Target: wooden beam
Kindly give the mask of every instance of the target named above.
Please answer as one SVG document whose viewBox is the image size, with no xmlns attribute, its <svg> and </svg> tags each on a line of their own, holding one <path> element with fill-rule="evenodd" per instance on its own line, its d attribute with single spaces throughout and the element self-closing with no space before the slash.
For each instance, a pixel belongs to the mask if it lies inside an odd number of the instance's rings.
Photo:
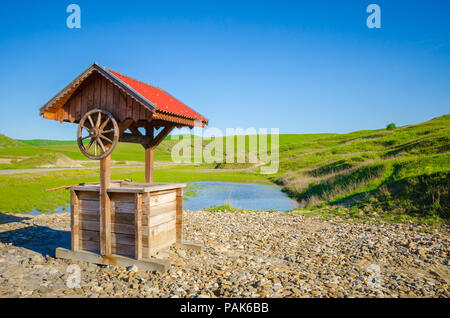
<svg viewBox="0 0 450 318">
<path fill-rule="evenodd" d="M 163 128 L 163 129 L 153 140 L 151 144 L 150 144 L 152 149 L 155 149 L 168 135 L 174 128 L 176 126 L 170 125 L 172 126 L 167 126 Z"/>
<path fill-rule="evenodd" d="M 166 260 L 154 258 L 139 260 L 134 259 L 118 255 L 112 255 L 105 257 L 92 252 L 86 251 L 73 251 L 58 247 L 55 252 L 57 258 L 79 261 L 89 262 L 92 263 L 106 265 L 112 265 L 124 267 L 135 265 L 140 269 L 144 271 L 147 270 L 155 270 L 159 272 L 163 272 L 167 271 L 170 267 L 170 262 Z"/>
<path fill-rule="evenodd" d="M 154 130 L 153 126 L 149 125 L 146 128 L 146 136 L 150 138 L 151 142 L 147 145 L 143 145 L 145 149 L 145 182 L 148 183 L 153 183 L 154 160 L 154 153 L 153 148 L 149 146 L 153 141 L 154 137 Z"/>
<path fill-rule="evenodd" d="M 146 205 L 147 221 L 147 232 L 148 230 L 147 237 L 147 253 L 146 258 L 150 259 L 151 257 L 152 246 L 151 223 L 151 217 L 152 207 L 150 203 L 151 201 L 151 193 L 149 192 L 144 194 L 146 197 L 148 203 L 150 204 Z"/>
<path fill-rule="evenodd" d="M 135 218 L 135 228 L 134 226 L 135 234 L 134 232 L 135 240 L 135 259 L 138 260 L 142 259 L 143 240 L 142 233 L 142 217 L 143 213 L 142 208 L 142 194 L 140 193 L 136 193 L 135 196 L 135 212 L 134 210 Z"/>
<path fill-rule="evenodd" d="M 119 123 L 119 136 L 120 136 L 135 122 L 131 119 L 127 119 Z"/>
<path fill-rule="evenodd" d="M 121 142 L 132 143 L 136 143 L 144 145 L 149 144 L 152 142 L 152 139 L 147 136 L 140 135 L 134 134 L 124 133 L 119 137 L 119 141 Z"/>
<path fill-rule="evenodd" d="M 179 243 L 183 243 L 183 190 L 182 188 L 178 188 L 177 190 L 176 188 L 176 242 Z"/>
<path fill-rule="evenodd" d="M 107 191 L 110 185 L 110 155 L 105 158 L 100 160 L 100 254 L 105 256 L 111 255 L 111 207 L 110 198 Z"/>
<path fill-rule="evenodd" d="M 73 251 L 78 251 L 80 246 L 79 241 L 80 218 L 80 205 L 78 196 L 77 191 L 73 190 L 71 190 L 71 243 L 71 247 Z"/>
</svg>

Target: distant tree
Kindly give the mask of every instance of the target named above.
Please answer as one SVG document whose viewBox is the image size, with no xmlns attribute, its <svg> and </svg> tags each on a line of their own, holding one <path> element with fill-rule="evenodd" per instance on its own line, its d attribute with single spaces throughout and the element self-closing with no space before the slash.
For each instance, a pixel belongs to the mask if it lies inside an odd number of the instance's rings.
<svg viewBox="0 0 450 318">
<path fill-rule="evenodd" d="M 389 130 L 394 130 L 396 127 L 395 123 L 391 123 L 387 125 L 386 129 Z"/>
</svg>

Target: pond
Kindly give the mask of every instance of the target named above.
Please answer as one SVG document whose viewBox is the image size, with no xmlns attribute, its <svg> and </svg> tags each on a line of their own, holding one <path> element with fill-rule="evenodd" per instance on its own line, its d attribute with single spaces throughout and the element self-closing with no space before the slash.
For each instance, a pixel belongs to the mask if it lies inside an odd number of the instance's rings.
<svg viewBox="0 0 450 318">
<path fill-rule="evenodd" d="M 184 191 L 184 197 L 183 208 L 186 210 L 198 210 L 208 208 L 212 206 L 221 206 L 227 204 L 235 208 L 254 210 L 268 210 L 285 211 L 293 209 L 299 205 L 284 193 L 276 186 L 257 184 L 222 182 L 190 182 Z M 70 212 L 70 202 L 63 206 L 61 206 L 51 213 L 65 213 Z M 26 214 L 37 215 L 44 213 L 33 209 L 34 210 Z"/>
<path fill-rule="evenodd" d="M 220 206 L 228 204 L 235 208 L 258 210 L 269 210 L 286 211 L 297 207 L 297 203 L 280 190 L 281 188 L 269 185 L 240 183 L 224 182 L 190 182 L 184 192 L 185 200 L 183 204 L 184 209 L 191 210 L 198 210 L 210 207 L 215 205 Z"/>
</svg>

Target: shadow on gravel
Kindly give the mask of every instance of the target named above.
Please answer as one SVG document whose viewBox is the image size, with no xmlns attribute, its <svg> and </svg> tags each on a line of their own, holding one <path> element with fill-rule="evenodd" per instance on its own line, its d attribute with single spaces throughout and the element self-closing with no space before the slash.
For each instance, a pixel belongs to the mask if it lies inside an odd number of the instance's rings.
<svg viewBox="0 0 450 318">
<path fill-rule="evenodd" d="M 5 214 L 0 212 L 0 224 L 4 224 L 16 222 L 22 222 L 23 220 L 27 220 L 31 218 L 27 217 L 20 217 L 9 214 Z"/>
<path fill-rule="evenodd" d="M 44 256 L 48 255 L 54 257 L 56 248 L 59 247 L 70 249 L 71 241 L 70 231 L 64 231 L 52 229 L 44 226 L 30 226 L 28 227 L 4 232 L 0 233 L 0 242 L 5 243 L 10 243 L 17 247 L 22 247 L 41 254 Z"/>
</svg>

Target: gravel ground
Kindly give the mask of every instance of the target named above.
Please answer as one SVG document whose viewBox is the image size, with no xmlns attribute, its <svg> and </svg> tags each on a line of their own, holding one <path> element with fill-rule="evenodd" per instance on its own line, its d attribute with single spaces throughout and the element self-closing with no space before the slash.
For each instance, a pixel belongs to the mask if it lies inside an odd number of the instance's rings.
<svg viewBox="0 0 450 318">
<path fill-rule="evenodd" d="M 446 297 L 450 297 L 449 238 L 448 231 L 435 231 L 431 234 L 424 232 L 421 226 L 401 224 L 351 223 L 339 219 L 327 220 L 283 213 L 250 212 L 246 213 L 187 211 L 185 215 L 185 239 L 203 244 L 205 248 L 202 252 L 172 248 L 161 253 L 158 257 L 169 259 L 172 264 L 171 269 L 164 274 L 130 268 L 97 265 L 80 262 L 72 262 L 54 258 L 55 247 L 70 248 L 69 213 L 31 216 L 0 213 L 0 297 Z M 72 263 L 80 266 L 80 288 L 67 288 L 68 278 L 74 277 L 66 271 Z"/>
</svg>

